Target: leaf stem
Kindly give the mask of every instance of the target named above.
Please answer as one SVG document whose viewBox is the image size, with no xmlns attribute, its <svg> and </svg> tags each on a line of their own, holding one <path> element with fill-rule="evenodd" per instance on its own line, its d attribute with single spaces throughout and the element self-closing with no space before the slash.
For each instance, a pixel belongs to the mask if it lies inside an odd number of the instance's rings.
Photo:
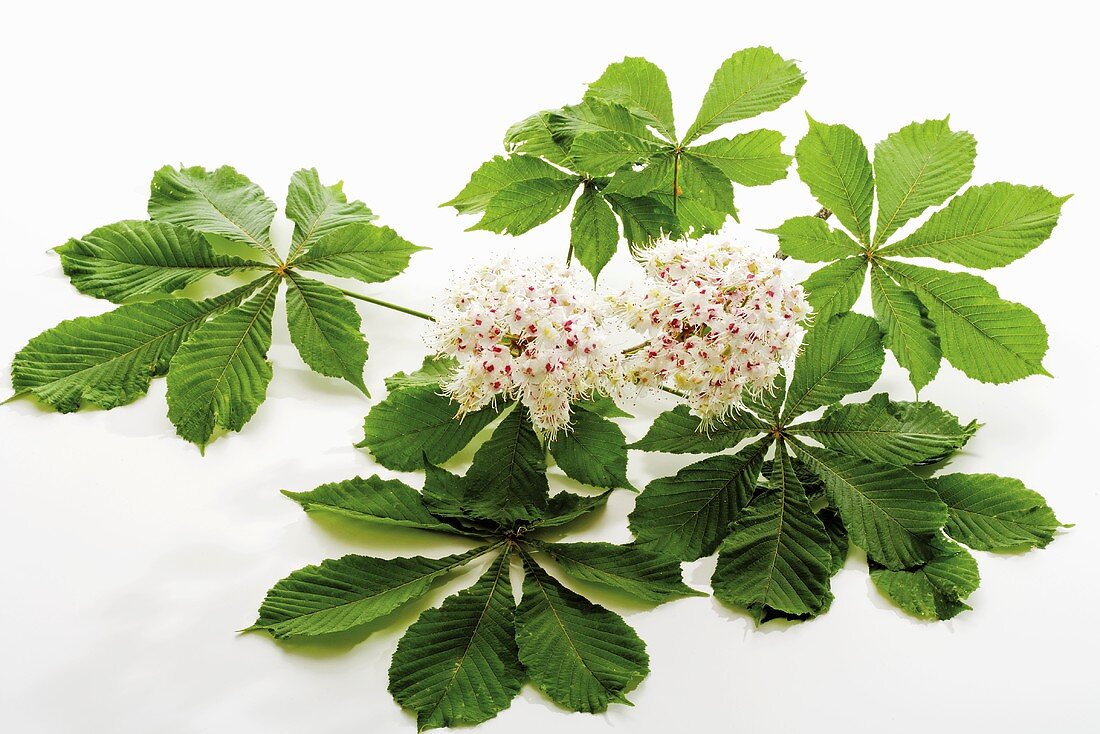
<svg viewBox="0 0 1100 734">
<path fill-rule="evenodd" d="M 645 348 L 650 344 L 650 340 L 646 340 L 636 345 L 622 351 L 622 355 L 626 356 L 634 354 L 640 351 Z"/>
<path fill-rule="evenodd" d="M 566 265 L 568 268 L 571 264 L 574 252 L 574 247 L 572 241 L 568 246 L 566 258 Z"/>
<path fill-rule="evenodd" d="M 435 317 L 429 314 L 404 306 L 354 292 L 344 289 L 339 289 L 345 296 L 410 315 L 429 321 L 436 321 Z"/>
<path fill-rule="evenodd" d="M 673 388 L 666 386 L 662 385 L 658 388 L 666 392 L 681 398 L 687 398 L 686 394 Z"/>
</svg>

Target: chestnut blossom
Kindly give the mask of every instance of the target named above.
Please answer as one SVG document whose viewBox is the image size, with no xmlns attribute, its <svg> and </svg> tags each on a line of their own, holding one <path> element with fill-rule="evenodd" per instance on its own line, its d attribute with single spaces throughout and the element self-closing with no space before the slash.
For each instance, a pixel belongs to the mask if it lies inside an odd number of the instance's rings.
<svg viewBox="0 0 1100 734">
<path fill-rule="evenodd" d="M 640 385 L 671 388 L 682 395 L 706 426 L 743 407 L 745 398 L 772 390 L 775 379 L 796 357 L 811 310 L 801 287 L 784 272 L 782 260 L 753 246 L 735 243 L 723 234 L 714 234 L 695 241 L 661 240 L 639 254 L 647 276 L 645 287 L 614 299 L 616 308 L 629 325 L 645 333 L 649 341 L 630 353 L 626 367 L 628 378 Z"/>
<path fill-rule="evenodd" d="M 427 339 L 429 348 L 440 354 L 452 355 L 458 359 L 457 372 L 443 387 L 444 392 L 460 405 L 459 416 L 478 410 L 499 398 L 518 401 L 528 410 L 534 425 L 541 433 L 550 437 L 570 424 L 571 403 L 591 397 L 595 391 L 616 396 L 622 387 L 622 354 L 613 346 L 608 304 L 597 299 L 592 287 L 582 283 L 573 270 L 555 263 L 515 260 L 505 257 L 475 268 L 451 284 L 446 292 L 436 322 Z"/>
</svg>

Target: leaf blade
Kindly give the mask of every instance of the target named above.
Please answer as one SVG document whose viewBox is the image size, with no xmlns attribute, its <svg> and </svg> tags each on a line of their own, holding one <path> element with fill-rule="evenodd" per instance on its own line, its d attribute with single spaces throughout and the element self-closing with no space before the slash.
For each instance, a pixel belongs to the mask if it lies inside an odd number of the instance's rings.
<svg viewBox="0 0 1100 734">
<path fill-rule="evenodd" d="M 719 67 L 704 98 L 696 119 L 685 135 L 682 143 L 687 144 L 727 123 L 749 118 L 777 108 L 794 97 L 805 83 L 804 75 L 793 61 L 784 59 L 769 48 L 757 47 L 737 51 Z"/>
<path fill-rule="evenodd" d="M 550 698 L 567 709 L 592 713 L 605 711 L 611 703 L 628 703 L 625 694 L 648 674 L 648 658 L 644 644 L 620 616 L 568 590 L 525 556 L 524 561 L 525 575 L 523 597 L 516 614 L 516 637 L 520 657 L 532 681 Z"/>
<path fill-rule="evenodd" d="M 361 318 L 357 309 L 338 289 L 315 280 L 288 271 L 286 304 L 289 333 L 294 344 L 305 363 L 314 371 L 323 375 L 345 379 L 365 394 L 370 395 L 363 380 L 363 372 L 368 354 L 368 345 L 361 331 Z"/>
<path fill-rule="evenodd" d="M 810 130 L 797 145 L 795 156 L 800 177 L 820 203 L 835 214 L 839 220 L 855 237 L 860 243 L 867 245 L 870 241 L 870 221 L 875 189 L 872 169 L 864 143 L 854 131 L 846 126 L 821 124 L 807 115 Z"/>
</svg>

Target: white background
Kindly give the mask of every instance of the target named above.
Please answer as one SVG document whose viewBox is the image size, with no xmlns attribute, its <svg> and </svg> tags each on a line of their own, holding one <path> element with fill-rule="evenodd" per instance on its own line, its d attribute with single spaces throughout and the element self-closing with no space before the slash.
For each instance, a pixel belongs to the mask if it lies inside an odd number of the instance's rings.
<svg viewBox="0 0 1100 734">
<path fill-rule="evenodd" d="M 875 594 L 858 553 L 835 580 L 833 610 L 815 622 L 754 630 L 749 618 L 702 597 L 650 610 L 603 595 L 647 640 L 653 671 L 625 706 L 599 716 L 563 713 L 531 688 L 481 732 L 713 731 L 1096 731 L 1097 589 L 1096 338 L 1097 201 L 1095 20 L 1071 3 L 714 3 L 508 3 L 476 9 L 465 5 L 192 2 L 111 7 L 21 3 L 5 11 L 0 35 L 0 227 L 5 277 L 0 292 L 0 354 L 5 362 L 32 336 L 66 318 L 103 312 L 110 304 L 80 295 L 68 284 L 49 248 L 113 220 L 142 217 L 151 173 L 162 164 L 235 165 L 282 204 L 289 174 L 313 165 L 414 242 L 431 247 L 396 281 L 359 290 L 427 309 L 451 270 L 501 249 L 561 258 L 567 242 L 567 215 L 518 239 L 462 231 L 473 222 L 436 206 L 457 192 L 473 169 L 497 151 L 506 126 L 534 111 L 575 101 L 610 61 L 643 54 L 668 72 L 681 129 L 690 122 L 716 67 L 736 49 L 764 43 L 800 61 L 810 80 L 799 97 L 778 112 L 722 129 L 721 135 L 766 126 L 786 132 L 788 152 L 805 130 L 804 110 L 823 121 L 851 123 L 870 144 L 912 120 L 945 116 L 980 141 L 975 183 L 1006 180 L 1074 194 L 1051 241 L 1020 262 L 988 275 L 1005 297 L 1031 305 L 1050 327 L 1049 378 L 1034 377 L 1008 386 L 981 385 L 946 367 L 922 396 L 985 425 L 951 469 L 1011 475 L 1046 495 L 1063 520 L 1077 523 L 1046 550 L 1013 557 L 978 554 L 983 579 L 969 612 L 948 623 L 925 624 L 903 616 Z M 366 454 L 352 447 L 370 403 L 347 384 L 310 374 L 291 346 L 279 311 L 271 356 L 276 368 L 267 401 L 241 434 L 215 440 L 205 455 L 173 435 L 159 379 L 146 398 L 121 409 L 58 416 L 25 399 L 0 408 L 0 635 L 0 730 L 19 733 L 413 732 L 413 721 L 386 694 L 387 662 L 404 628 L 441 590 L 382 629 L 321 644 L 279 646 L 263 635 L 242 635 L 269 585 L 296 567 L 345 553 L 445 553 L 446 541 L 313 519 L 276 492 L 378 471 Z M 419 364 L 421 321 L 364 305 L 369 388 L 381 397 L 383 375 Z M 745 236 L 816 208 L 794 173 L 776 186 L 737 190 Z M 624 542 L 633 496 L 622 491 L 582 536 Z M 639 487 L 691 459 L 634 453 L 628 474 Z M 911 399 L 905 376 L 890 359 L 878 389 Z M 642 404 L 623 430 L 636 439 L 663 404 Z M 600 284 L 605 289 L 633 277 L 635 266 L 620 254 Z M 687 581 L 704 589 L 713 561 L 687 565 Z"/>
</svg>

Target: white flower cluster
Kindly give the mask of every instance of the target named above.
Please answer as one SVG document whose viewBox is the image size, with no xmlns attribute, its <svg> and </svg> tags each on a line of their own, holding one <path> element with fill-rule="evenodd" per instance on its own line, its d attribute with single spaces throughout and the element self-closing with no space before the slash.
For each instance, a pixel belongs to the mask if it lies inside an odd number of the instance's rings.
<svg viewBox="0 0 1100 734">
<path fill-rule="evenodd" d="M 640 385 L 671 388 L 682 394 L 706 425 L 742 407 L 744 398 L 772 390 L 775 378 L 794 359 L 801 344 L 810 310 L 802 288 L 785 275 L 781 260 L 754 247 L 734 243 L 719 233 L 693 241 L 662 240 L 640 254 L 648 277 L 645 289 L 615 299 L 616 307 L 631 326 L 645 333 L 650 341 L 630 355 L 626 369 L 630 379 Z"/>
<path fill-rule="evenodd" d="M 505 258 L 476 268 L 450 285 L 436 323 L 428 338 L 428 346 L 437 353 L 456 356 L 459 365 L 455 376 L 443 386 L 444 392 L 460 405 L 460 415 L 478 410 L 499 398 L 519 400 L 529 411 L 534 427 L 550 437 L 570 424 L 570 403 L 591 397 L 595 391 L 616 396 L 622 387 L 622 354 L 613 342 L 608 304 L 598 301 L 591 286 L 581 284 L 573 271 L 555 263 L 519 261 Z"/>
</svg>

